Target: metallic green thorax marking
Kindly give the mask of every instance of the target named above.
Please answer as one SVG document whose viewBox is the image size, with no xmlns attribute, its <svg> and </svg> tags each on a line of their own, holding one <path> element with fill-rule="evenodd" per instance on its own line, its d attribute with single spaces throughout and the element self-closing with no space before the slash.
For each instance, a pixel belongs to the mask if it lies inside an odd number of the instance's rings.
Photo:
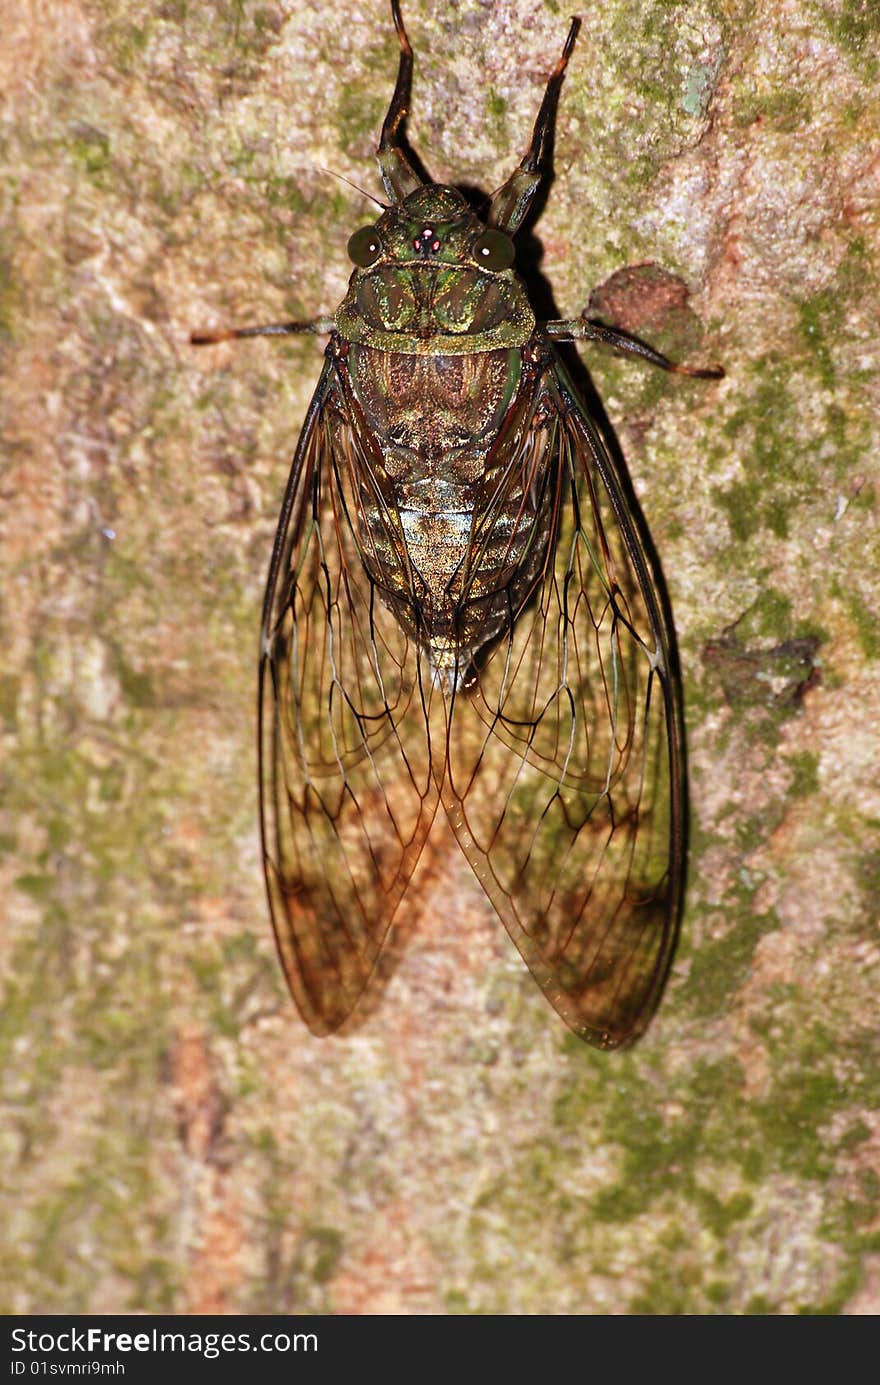
<svg viewBox="0 0 880 1385">
<path fill-rule="evenodd" d="M 536 325 L 524 287 L 512 268 L 494 272 L 484 269 L 473 251 L 487 230 L 454 188 L 427 186 L 410 193 L 402 205 L 389 208 L 374 226 L 382 248 L 380 257 L 369 267 L 354 270 L 347 295 L 336 314 L 336 327 L 342 339 L 390 351 L 438 357 L 525 346 Z M 425 232 L 431 232 L 427 253 L 414 248 L 425 243 Z"/>
</svg>

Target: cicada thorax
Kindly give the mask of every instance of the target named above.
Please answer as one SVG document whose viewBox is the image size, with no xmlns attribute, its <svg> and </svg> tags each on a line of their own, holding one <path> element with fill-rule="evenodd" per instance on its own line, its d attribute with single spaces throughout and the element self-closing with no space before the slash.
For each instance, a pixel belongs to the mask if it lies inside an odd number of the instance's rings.
<svg viewBox="0 0 880 1385">
<path fill-rule="evenodd" d="M 400 203 L 389 207 L 368 232 L 365 246 L 356 246 L 356 236 L 348 244 L 364 261 L 352 276 L 348 293 L 336 313 L 336 325 L 341 337 L 398 353 L 437 355 L 467 353 L 522 346 L 534 331 L 535 319 L 524 287 L 502 249 L 501 260 L 491 238 L 513 247 L 508 237 L 490 230 L 471 210 L 455 188 L 433 185 L 419 188 Z"/>
</svg>

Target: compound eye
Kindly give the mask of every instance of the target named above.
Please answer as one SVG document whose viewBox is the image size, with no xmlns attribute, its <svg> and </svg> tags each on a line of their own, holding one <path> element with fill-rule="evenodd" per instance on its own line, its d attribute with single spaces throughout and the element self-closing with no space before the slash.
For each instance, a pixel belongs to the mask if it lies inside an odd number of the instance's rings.
<svg viewBox="0 0 880 1385">
<path fill-rule="evenodd" d="M 490 229 L 482 234 L 474 244 L 472 254 L 477 263 L 492 271 L 500 271 L 511 267 L 515 259 L 515 248 L 512 239 L 500 230 Z"/>
<path fill-rule="evenodd" d="M 353 233 L 348 242 L 347 250 L 350 258 L 356 266 L 363 268 L 369 267 L 377 260 L 382 252 L 382 242 L 374 226 L 366 226 Z"/>
</svg>

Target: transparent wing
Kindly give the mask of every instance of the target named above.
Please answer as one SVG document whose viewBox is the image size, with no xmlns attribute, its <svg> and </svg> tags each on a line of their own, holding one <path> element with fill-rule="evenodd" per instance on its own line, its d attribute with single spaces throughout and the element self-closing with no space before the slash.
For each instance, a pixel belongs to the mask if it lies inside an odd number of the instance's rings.
<svg viewBox="0 0 880 1385">
<path fill-rule="evenodd" d="M 642 522 L 619 477 L 616 465 L 558 363 L 545 375 L 529 431 L 519 437 L 519 465 L 542 498 L 536 514 L 522 519 L 547 535 L 545 560 L 530 602 L 517 616 L 513 605 L 506 630 L 468 688 L 448 695 L 449 767 L 442 791 L 444 806 L 461 847 L 538 983 L 565 1021 L 581 1036 L 603 1047 L 617 1046 L 642 1032 L 659 997 L 675 943 L 683 879 L 685 788 L 683 748 L 673 637 L 647 554 Z"/>
<path fill-rule="evenodd" d="M 306 1023 L 318 1035 L 336 1029 L 352 1011 L 367 983 L 398 904 L 417 861 L 436 809 L 437 791 L 430 773 L 430 745 L 424 688 L 431 685 L 417 648 L 383 604 L 368 570 L 360 497 L 371 484 L 369 463 L 340 403 L 340 387 L 332 361 L 326 362 L 295 455 L 276 540 L 265 598 L 260 683 L 260 764 L 261 820 L 265 873 L 276 940 L 290 990 Z M 392 514 L 388 515 L 388 547 L 398 552 Z"/>
</svg>

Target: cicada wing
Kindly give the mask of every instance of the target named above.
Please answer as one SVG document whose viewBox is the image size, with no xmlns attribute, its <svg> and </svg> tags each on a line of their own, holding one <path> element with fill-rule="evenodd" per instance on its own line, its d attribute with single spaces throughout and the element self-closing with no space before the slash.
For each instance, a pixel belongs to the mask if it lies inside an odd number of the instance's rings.
<svg viewBox="0 0 880 1385">
<path fill-rule="evenodd" d="M 531 971 L 560 1015 L 579 1035 L 605 1048 L 619 1045 L 641 1033 L 659 997 L 674 948 L 683 882 L 685 781 L 681 719 L 673 637 L 637 516 L 609 452 L 558 363 L 546 374 L 531 436 L 522 441 L 523 463 L 541 483 L 545 499 L 533 522 L 549 534 L 544 565 L 530 604 L 515 614 L 471 686 L 451 698 L 448 771 L 442 799 L 458 841 Z"/>
<path fill-rule="evenodd" d="M 364 990 L 397 907 L 416 864 L 436 809 L 437 789 L 430 772 L 428 717 L 423 688 L 431 686 L 417 649 L 382 602 L 363 562 L 365 537 L 359 492 L 369 483 L 368 464 L 351 423 L 333 362 L 326 362 L 295 455 L 276 540 L 264 604 L 260 689 L 260 775 L 263 857 L 273 925 L 289 988 L 306 1023 L 317 1034 L 332 1032 L 348 1017 Z"/>
</svg>

